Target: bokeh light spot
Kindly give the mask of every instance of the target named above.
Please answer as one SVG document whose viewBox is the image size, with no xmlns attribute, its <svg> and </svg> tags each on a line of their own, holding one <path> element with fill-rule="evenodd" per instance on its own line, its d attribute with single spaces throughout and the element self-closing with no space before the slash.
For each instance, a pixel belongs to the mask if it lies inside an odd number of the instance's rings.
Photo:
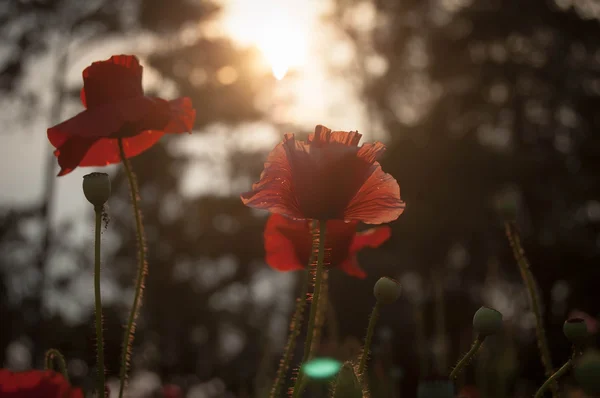
<svg viewBox="0 0 600 398">
<path fill-rule="evenodd" d="M 330 378 L 334 376 L 338 373 L 342 366 L 341 362 L 331 358 L 316 358 L 306 363 L 303 367 L 303 372 L 309 377 L 313 379 L 326 379 Z"/>
</svg>

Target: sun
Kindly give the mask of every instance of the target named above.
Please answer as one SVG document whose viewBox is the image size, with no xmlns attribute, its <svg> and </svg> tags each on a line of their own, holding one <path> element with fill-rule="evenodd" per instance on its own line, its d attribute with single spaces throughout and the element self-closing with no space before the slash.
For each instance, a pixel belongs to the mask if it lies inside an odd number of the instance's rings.
<svg viewBox="0 0 600 398">
<path fill-rule="evenodd" d="M 275 79 L 282 80 L 290 69 L 300 67 L 307 61 L 311 29 L 311 25 L 315 18 L 311 11 L 311 2 L 288 2 L 281 0 L 230 0 L 225 3 L 225 13 L 223 21 L 227 33 L 236 41 L 242 44 L 255 46 L 259 49 L 270 68 Z"/>
</svg>

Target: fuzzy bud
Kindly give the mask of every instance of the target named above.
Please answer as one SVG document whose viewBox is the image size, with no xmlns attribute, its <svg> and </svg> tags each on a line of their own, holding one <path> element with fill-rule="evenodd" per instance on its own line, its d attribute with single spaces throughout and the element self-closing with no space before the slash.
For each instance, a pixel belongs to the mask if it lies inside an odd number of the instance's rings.
<svg viewBox="0 0 600 398">
<path fill-rule="evenodd" d="M 363 390 L 360 382 L 356 374 L 355 369 L 351 362 L 344 363 L 337 376 L 332 397 L 335 398 L 363 398 Z"/>
<path fill-rule="evenodd" d="M 593 396 L 600 395 L 600 352 L 595 349 L 585 351 L 582 355 L 576 362 L 574 368 L 574 377 L 581 387 L 588 395 Z"/>
<path fill-rule="evenodd" d="M 387 277 L 381 277 L 376 283 L 374 287 L 374 295 L 378 303 L 385 304 L 390 304 L 396 301 L 400 295 L 401 291 L 401 286 L 399 282 L 391 278 Z"/>
<path fill-rule="evenodd" d="M 589 335 L 588 331 L 587 326 L 584 320 L 580 318 L 571 318 L 566 321 L 563 325 L 563 332 L 566 337 L 574 344 L 582 344 Z"/>
<path fill-rule="evenodd" d="M 502 314 L 498 311 L 487 307 L 482 306 L 475 314 L 473 320 L 473 327 L 480 337 L 484 338 L 490 335 L 494 334 L 498 332 L 502 329 L 503 322 L 503 318 Z"/>
<path fill-rule="evenodd" d="M 111 183 L 108 174 L 104 173 L 95 172 L 85 175 L 83 178 L 83 191 L 87 200 L 96 207 L 103 206 L 111 195 Z"/>
</svg>

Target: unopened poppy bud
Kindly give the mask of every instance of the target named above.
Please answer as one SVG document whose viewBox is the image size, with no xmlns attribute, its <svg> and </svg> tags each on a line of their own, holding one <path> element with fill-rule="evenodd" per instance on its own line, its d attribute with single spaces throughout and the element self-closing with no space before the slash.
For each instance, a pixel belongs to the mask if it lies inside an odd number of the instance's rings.
<svg viewBox="0 0 600 398">
<path fill-rule="evenodd" d="M 502 327 L 503 323 L 503 318 L 502 314 L 498 311 L 487 307 L 482 306 L 475 314 L 473 320 L 473 326 L 476 332 L 483 338 L 496 333 L 500 331 Z"/>
<path fill-rule="evenodd" d="M 355 369 L 351 362 L 344 363 L 337 376 L 334 387 L 333 398 L 363 398 L 363 390 L 360 382 L 356 374 Z"/>
<path fill-rule="evenodd" d="M 381 277 L 376 283 L 374 287 L 374 295 L 379 303 L 384 304 L 390 304 L 396 301 L 400 295 L 401 291 L 401 286 L 399 282 L 391 278 L 387 277 Z"/>
<path fill-rule="evenodd" d="M 87 200 L 96 207 L 104 205 L 110 196 L 111 192 L 111 183 L 108 174 L 104 173 L 95 172 L 85 175 L 83 178 L 83 188 L 84 194 Z"/>
<path fill-rule="evenodd" d="M 574 375 L 576 380 L 584 391 L 591 396 L 595 396 L 600 395 L 600 351 L 593 349 L 585 352 L 576 362 L 574 368 Z"/>
<path fill-rule="evenodd" d="M 589 334 L 586 323 L 583 319 L 579 318 L 571 318 L 566 321 L 563 325 L 563 333 L 572 343 L 576 344 L 580 344 L 587 338 Z"/>
</svg>

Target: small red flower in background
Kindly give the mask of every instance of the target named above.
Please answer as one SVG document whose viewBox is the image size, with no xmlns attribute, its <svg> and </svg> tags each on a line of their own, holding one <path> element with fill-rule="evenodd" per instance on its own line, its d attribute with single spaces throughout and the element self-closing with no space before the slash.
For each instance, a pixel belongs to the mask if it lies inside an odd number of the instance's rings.
<svg viewBox="0 0 600 398">
<path fill-rule="evenodd" d="M 311 221 L 305 220 L 293 220 L 278 214 L 272 214 L 267 221 L 264 234 L 266 257 L 266 263 L 273 268 L 282 271 L 306 269 L 312 249 L 312 238 L 310 228 Z M 391 229 L 387 226 L 372 228 L 362 232 L 356 232 L 357 222 L 346 222 L 338 220 L 329 220 L 326 226 L 326 247 L 331 249 L 330 262 L 327 266 L 340 269 L 350 275 L 363 279 L 367 275 L 358 265 L 356 256 L 359 251 L 366 247 L 376 248 L 386 241 L 391 236 Z"/>
<path fill-rule="evenodd" d="M 0 369 L 0 397 L 5 398 L 84 398 L 83 392 L 78 388 L 72 387 L 61 374 L 51 371 L 44 371 L 34 370 L 23 372 L 12 372 L 6 369 Z"/>
<path fill-rule="evenodd" d="M 167 384 L 162 387 L 162 394 L 163 398 L 182 398 L 183 396 L 182 390 L 179 386 L 172 384 Z"/>
<path fill-rule="evenodd" d="M 370 224 L 379 224 L 396 220 L 402 213 L 406 204 L 401 200 L 399 185 L 391 175 L 384 173 L 377 160 L 386 149 L 382 143 L 364 144 L 358 148 L 358 143 L 362 135 L 356 132 L 333 131 L 318 124 L 314 134 L 309 135 L 307 142 L 296 141 L 293 134 L 286 134 L 282 143 L 278 144 L 268 157 L 259 181 L 253 185 L 252 191 L 242 194 L 242 203 L 254 208 L 263 209 L 297 219 L 361 221 Z"/>
<path fill-rule="evenodd" d="M 49 128 L 47 132 L 49 140 L 56 149 L 55 154 L 61 167 L 59 176 L 66 175 L 78 166 L 101 166 L 121 162 L 117 138 L 122 138 L 125 153 L 128 158 L 139 154 L 153 146 L 164 134 L 190 132 L 195 120 L 195 112 L 189 98 L 185 97 L 170 101 L 144 95 L 142 87 L 142 67 L 135 56 L 127 55 L 116 55 L 105 61 L 94 62 L 83 71 L 84 86 L 81 92 L 81 101 L 87 109 L 75 116 L 53 127 Z"/>
</svg>

